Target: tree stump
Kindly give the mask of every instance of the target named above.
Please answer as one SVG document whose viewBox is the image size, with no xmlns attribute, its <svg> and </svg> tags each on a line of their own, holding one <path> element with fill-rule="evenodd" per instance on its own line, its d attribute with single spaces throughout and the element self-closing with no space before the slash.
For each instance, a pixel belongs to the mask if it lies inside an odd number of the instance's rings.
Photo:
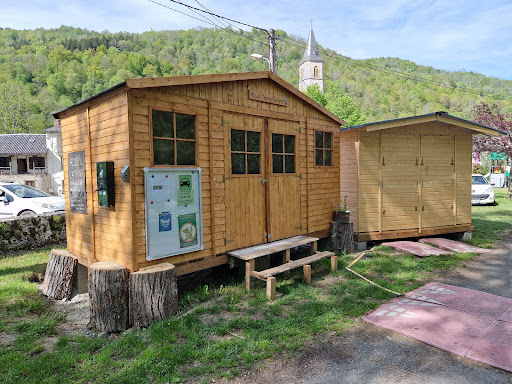
<svg viewBox="0 0 512 384">
<path fill-rule="evenodd" d="M 72 292 L 72 280 L 76 270 L 77 262 L 77 258 L 76 258 L 68 252 L 63 250 L 52 250 L 50 255 L 45 274 L 43 286 L 43 294 L 49 297 L 60 300 L 65 298 L 70 299 Z"/>
<path fill-rule="evenodd" d="M 154 323 L 171 317 L 176 315 L 178 308 L 178 297 L 176 269 L 174 265 L 169 263 L 164 263 L 145 268 L 130 275 L 129 289 L 130 295 L 129 301 L 130 317 L 130 323 L 139 327 L 147 327 Z"/>
<path fill-rule="evenodd" d="M 337 252 L 343 252 L 350 253 L 354 252 L 353 231 L 353 223 L 341 223 L 333 221 L 330 224 L 331 240 L 333 248 Z"/>
<path fill-rule="evenodd" d="M 107 261 L 94 263 L 89 266 L 89 278 L 88 285 L 90 301 L 90 318 L 89 327 L 96 330 L 106 332 L 116 332 L 126 330 L 129 325 L 129 312 L 128 308 L 129 292 L 128 284 L 129 282 L 129 270 L 113 262 Z"/>
</svg>

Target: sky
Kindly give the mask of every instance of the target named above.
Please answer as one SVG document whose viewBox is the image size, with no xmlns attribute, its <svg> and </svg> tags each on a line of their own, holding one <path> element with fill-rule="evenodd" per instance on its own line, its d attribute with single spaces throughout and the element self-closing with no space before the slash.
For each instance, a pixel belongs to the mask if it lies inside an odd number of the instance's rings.
<svg viewBox="0 0 512 384">
<path fill-rule="evenodd" d="M 197 0 L 215 13 L 266 29 L 271 28 L 283 30 L 290 34 L 307 38 L 311 19 L 318 44 L 355 59 L 382 57 L 395 57 L 410 60 L 418 64 L 452 71 L 463 70 L 476 72 L 512 81 L 512 72 L 509 68 L 512 57 L 512 1 L 484 0 L 344 0 L 305 1 L 301 0 L 259 1 L 251 0 Z M 111 31 L 143 32 L 148 30 L 185 29 L 211 26 L 168 9 L 147 0 L 24 0 L 18 1 L 0 0 L 0 27 L 17 29 L 54 28 L 64 25 L 99 31 Z M 171 7 L 199 17 L 180 5 L 166 0 L 154 0 Z M 198 7 L 196 0 L 180 0 L 185 3 Z"/>
</svg>

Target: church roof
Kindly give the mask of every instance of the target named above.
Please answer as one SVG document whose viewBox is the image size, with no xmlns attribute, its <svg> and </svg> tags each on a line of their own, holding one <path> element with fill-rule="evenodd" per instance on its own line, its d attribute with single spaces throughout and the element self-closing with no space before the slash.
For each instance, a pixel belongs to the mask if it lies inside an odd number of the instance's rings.
<svg viewBox="0 0 512 384">
<path fill-rule="evenodd" d="M 317 61 L 321 62 L 325 61 L 320 57 L 317 45 L 312 26 L 311 27 L 309 34 L 308 41 L 305 50 L 303 59 L 301 63 L 299 64 L 301 64 L 307 61 Z"/>
</svg>

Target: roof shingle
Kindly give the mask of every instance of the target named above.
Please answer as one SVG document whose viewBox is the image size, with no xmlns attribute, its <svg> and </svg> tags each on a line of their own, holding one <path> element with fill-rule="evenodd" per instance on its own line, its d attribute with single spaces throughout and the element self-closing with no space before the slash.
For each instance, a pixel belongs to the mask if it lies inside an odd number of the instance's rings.
<svg viewBox="0 0 512 384">
<path fill-rule="evenodd" d="M 0 156 L 34 155 L 43 155 L 47 153 L 46 138 L 46 134 L 0 134 Z"/>
</svg>

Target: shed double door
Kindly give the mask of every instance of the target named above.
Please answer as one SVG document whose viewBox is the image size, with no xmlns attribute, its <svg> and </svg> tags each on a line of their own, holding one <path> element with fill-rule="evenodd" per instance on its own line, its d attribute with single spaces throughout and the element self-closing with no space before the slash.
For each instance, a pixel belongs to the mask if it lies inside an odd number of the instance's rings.
<svg viewBox="0 0 512 384">
<path fill-rule="evenodd" d="M 380 225 L 381 231 L 417 229 L 442 226 L 455 225 L 455 167 L 454 136 L 440 136 L 393 134 L 381 134 L 381 208 Z"/>
<path fill-rule="evenodd" d="M 298 123 L 286 121 L 260 118 L 255 116 L 225 113 L 222 119 L 225 142 L 225 173 L 223 179 L 225 184 L 226 228 L 225 246 L 227 251 L 273 241 L 300 234 L 300 197 L 299 148 Z"/>
</svg>

